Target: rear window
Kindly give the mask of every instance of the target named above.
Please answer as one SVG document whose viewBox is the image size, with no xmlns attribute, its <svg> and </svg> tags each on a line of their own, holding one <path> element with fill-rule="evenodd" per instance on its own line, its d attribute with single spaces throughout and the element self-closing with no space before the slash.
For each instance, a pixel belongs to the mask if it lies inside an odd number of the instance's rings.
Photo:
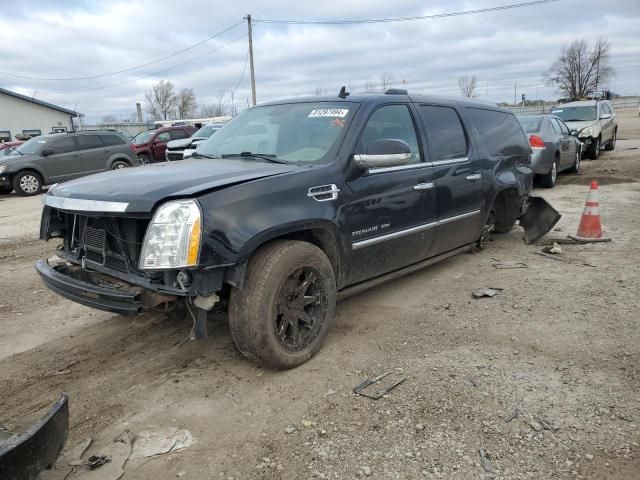
<svg viewBox="0 0 640 480">
<path fill-rule="evenodd" d="M 178 130 L 171 130 L 170 133 L 170 138 L 173 140 L 178 139 L 182 139 L 190 137 L 190 133 L 186 131 L 181 129 L 176 129 Z"/>
<path fill-rule="evenodd" d="M 540 131 L 541 121 L 542 123 L 542 117 L 536 116 L 522 116 L 517 118 L 521 125 L 525 133 L 534 133 Z"/>
<path fill-rule="evenodd" d="M 429 138 L 429 144 L 431 153 L 433 157 L 433 161 L 438 161 L 463 158 L 467 156 L 467 138 L 463 127 L 457 112 L 452 107 L 421 105 L 420 108 L 421 115 L 426 125 Z"/>
<path fill-rule="evenodd" d="M 98 135 L 78 135 L 77 138 L 80 150 L 85 150 L 90 149 L 99 148 L 104 146 L 102 141 Z"/>
<path fill-rule="evenodd" d="M 519 122 L 513 114 L 490 110 L 475 108 L 467 108 L 466 111 L 470 120 L 476 128 L 485 147 L 490 156 L 506 156 L 523 154 L 529 151 L 529 145 Z"/>
<path fill-rule="evenodd" d="M 126 142 L 123 138 L 118 135 L 112 134 L 114 135 L 100 135 L 100 137 L 106 146 L 111 146 L 122 145 L 126 143 Z"/>
</svg>

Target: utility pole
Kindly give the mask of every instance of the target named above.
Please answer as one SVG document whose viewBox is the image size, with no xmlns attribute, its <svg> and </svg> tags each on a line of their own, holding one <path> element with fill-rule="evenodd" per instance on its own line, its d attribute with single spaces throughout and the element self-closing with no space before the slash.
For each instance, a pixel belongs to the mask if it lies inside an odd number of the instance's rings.
<svg viewBox="0 0 640 480">
<path fill-rule="evenodd" d="M 255 82 L 254 61 L 253 54 L 252 31 L 252 22 L 251 15 L 247 14 L 246 18 L 248 25 L 248 32 L 249 52 L 250 70 L 251 78 L 252 100 L 253 106 L 257 105 L 256 104 L 256 89 Z"/>
<path fill-rule="evenodd" d="M 514 83 L 514 106 L 517 106 L 517 83 Z"/>
</svg>

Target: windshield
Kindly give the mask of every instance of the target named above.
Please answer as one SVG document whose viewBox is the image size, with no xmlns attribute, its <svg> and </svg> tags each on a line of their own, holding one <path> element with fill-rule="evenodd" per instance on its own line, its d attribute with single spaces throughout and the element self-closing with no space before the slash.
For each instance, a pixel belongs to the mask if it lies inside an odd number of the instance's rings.
<svg viewBox="0 0 640 480">
<path fill-rule="evenodd" d="M 554 109 L 551 113 L 557 116 L 566 122 L 579 121 L 591 121 L 596 120 L 596 106 L 578 106 L 576 107 L 563 107 L 556 109 Z"/>
<path fill-rule="evenodd" d="M 356 105 L 346 102 L 315 102 L 311 103 L 298 103 L 266 106 L 250 108 L 236 117 L 215 134 L 201 144 L 196 150 L 197 154 L 215 157 L 244 153 L 260 154 L 289 163 L 327 163 L 331 160 L 353 115 Z"/>
<path fill-rule="evenodd" d="M 517 117 L 525 133 L 530 133 L 539 132 L 540 128 L 542 117 L 538 116 L 524 116 L 520 117 Z"/>
<path fill-rule="evenodd" d="M 138 145 L 148 143 L 151 138 L 155 132 L 154 130 L 148 130 L 150 131 L 145 131 L 141 132 L 135 136 L 131 140 L 133 144 Z"/>
<path fill-rule="evenodd" d="M 207 138 L 209 137 L 216 131 L 220 128 L 219 126 L 209 125 L 205 125 L 194 133 L 191 137 L 198 138 Z"/>
<path fill-rule="evenodd" d="M 39 137 L 35 137 L 30 139 L 24 143 L 14 148 L 10 148 L 6 149 L 9 150 L 8 155 L 19 155 L 20 153 L 24 155 L 28 155 L 36 153 L 48 142 L 48 138 Z"/>
</svg>

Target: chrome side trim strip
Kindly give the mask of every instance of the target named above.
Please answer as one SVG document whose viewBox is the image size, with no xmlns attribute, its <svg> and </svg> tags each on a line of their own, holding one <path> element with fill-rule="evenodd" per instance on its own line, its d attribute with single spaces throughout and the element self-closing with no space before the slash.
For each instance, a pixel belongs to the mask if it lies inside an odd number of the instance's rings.
<svg viewBox="0 0 640 480">
<path fill-rule="evenodd" d="M 59 197 L 51 195 L 45 195 L 43 201 L 43 203 L 48 206 L 62 210 L 75 211 L 103 212 L 116 213 L 121 213 L 126 211 L 130 203 L 120 202 L 104 201 Z"/>
<path fill-rule="evenodd" d="M 386 241 L 398 238 L 418 232 L 427 230 L 437 226 L 449 223 L 479 214 L 482 211 L 478 209 L 473 211 L 428 223 L 412 227 L 387 234 L 351 243 L 353 250 L 355 250 Z"/>
<path fill-rule="evenodd" d="M 445 165 L 452 164 L 463 163 L 468 161 L 468 157 L 464 157 L 462 158 L 450 159 L 431 162 L 430 165 L 435 166 Z"/>
<path fill-rule="evenodd" d="M 415 169 L 431 167 L 430 163 L 421 162 L 414 164 L 390 167 L 369 168 L 367 172 L 370 174 L 374 174 L 398 171 Z"/>
</svg>

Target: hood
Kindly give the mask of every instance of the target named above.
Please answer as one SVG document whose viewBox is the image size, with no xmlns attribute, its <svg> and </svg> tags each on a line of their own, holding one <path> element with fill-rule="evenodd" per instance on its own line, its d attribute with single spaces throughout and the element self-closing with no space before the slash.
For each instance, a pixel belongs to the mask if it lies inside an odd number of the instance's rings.
<svg viewBox="0 0 640 480">
<path fill-rule="evenodd" d="M 13 154 L 0 156 L 0 165 L 4 165 L 17 163 L 28 162 L 32 161 L 38 158 L 40 158 L 39 155 L 31 154 L 25 154 L 21 155 L 14 152 Z"/>
<path fill-rule="evenodd" d="M 167 144 L 167 148 L 171 150 L 172 149 L 179 149 L 188 147 L 191 143 L 192 142 L 192 138 L 188 138 L 184 139 L 180 139 L 169 141 Z"/>
<path fill-rule="evenodd" d="M 106 172 L 59 184 L 50 190 L 49 194 L 57 197 L 127 203 L 126 212 L 150 212 L 157 203 L 171 198 L 192 196 L 201 192 L 250 181 L 270 176 L 287 173 L 302 168 L 292 165 L 273 164 L 255 160 L 223 159 L 195 159 L 178 162 L 160 163 L 147 166 L 123 169 Z"/>
<path fill-rule="evenodd" d="M 564 122 L 569 128 L 571 130 L 575 130 L 579 131 L 586 127 L 593 126 L 597 124 L 597 121 L 593 120 L 591 121 L 580 121 Z"/>
</svg>

